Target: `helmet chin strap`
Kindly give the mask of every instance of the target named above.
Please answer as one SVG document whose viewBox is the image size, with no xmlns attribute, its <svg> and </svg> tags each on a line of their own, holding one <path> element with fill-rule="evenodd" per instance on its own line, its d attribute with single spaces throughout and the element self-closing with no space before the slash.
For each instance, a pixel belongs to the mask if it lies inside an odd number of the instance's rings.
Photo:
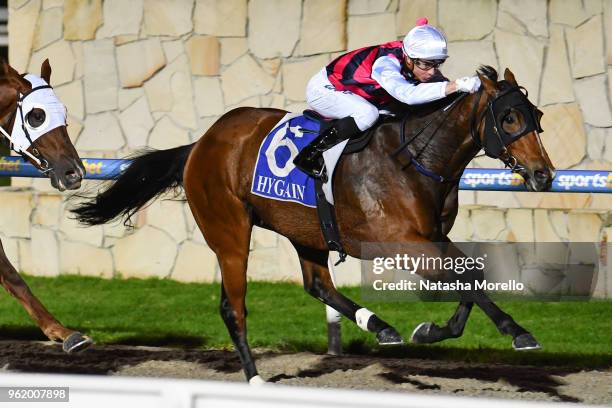
<svg viewBox="0 0 612 408">
<path fill-rule="evenodd" d="M 23 155 L 27 156 L 41 168 L 42 168 L 42 164 L 41 160 L 26 150 L 17 150 L 13 148 L 14 151 L 22 155 Z M 11 146 L 15 146 L 15 144 L 11 136 L 6 132 L 2 126 L 0 126 L 0 132 L 8 139 L 11 144 Z"/>
</svg>

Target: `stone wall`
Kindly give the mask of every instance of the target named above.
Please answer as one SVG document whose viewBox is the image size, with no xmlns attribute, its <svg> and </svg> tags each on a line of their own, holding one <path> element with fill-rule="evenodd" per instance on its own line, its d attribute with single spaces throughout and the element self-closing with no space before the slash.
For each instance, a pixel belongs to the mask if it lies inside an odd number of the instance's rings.
<svg viewBox="0 0 612 408">
<path fill-rule="evenodd" d="M 612 169 L 612 0 L 158 0 L 9 0 L 9 61 L 18 71 L 38 72 L 42 59 L 49 58 L 53 68 L 52 83 L 69 110 L 69 133 L 82 157 L 122 157 L 145 146 L 163 149 L 195 141 L 225 112 L 237 106 L 275 107 L 290 110 L 304 109 L 304 86 L 312 74 L 345 50 L 403 37 L 421 15 L 447 32 L 451 57 L 442 70 L 450 78 L 472 74 L 480 63 L 502 69 L 509 66 L 545 113 L 543 141 L 557 168 Z M 13 187 L 1 190 L 6 210 L 0 216 L 3 243 L 12 260 L 23 272 L 53 276 L 64 272 L 100 276 L 155 276 L 186 280 L 210 281 L 220 278 L 214 254 L 208 249 L 184 202 L 159 201 L 141 213 L 135 230 L 127 231 L 121 226 L 79 228 L 67 217 L 63 195 L 53 191 L 46 179 L 13 179 Z M 460 239 L 533 240 L 572 239 L 590 234 L 588 240 L 599 240 L 607 226 L 612 197 L 603 195 L 476 192 L 461 192 L 462 212 L 452 235 Z M 249 276 L 260 279 L 299 279 L 297 259 L 288 242 L 275 234 L 257 229 L 253 235 Z M 358 273 L 354 260 L 339 273 L 339 282 L 354 283 Z M 499 163 L 485 158 L 474 160 L 473 167 L 499 167 Z M 84 188 L 95 188 L 97 184 L 89 181 Z"/>
</svg>

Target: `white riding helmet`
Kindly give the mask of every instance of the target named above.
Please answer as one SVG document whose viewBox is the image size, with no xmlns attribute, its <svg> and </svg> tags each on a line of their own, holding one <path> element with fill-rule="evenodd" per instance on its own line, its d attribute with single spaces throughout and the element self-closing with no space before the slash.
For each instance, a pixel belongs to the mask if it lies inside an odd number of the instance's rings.
<svg viewBox="0 0 612 408">
<path fill-rule="evenodd" d="M 420 18 L 417 22 L 415 27 L 408 32 L 403 41 L 403 51 L 408 57 L 417 59 L 434 60 L 444 59 L 448 58 L 447 47 L 447 41 L 444 34 L 437 28 L 428 24 L 427 18 Z"/>
</svg>

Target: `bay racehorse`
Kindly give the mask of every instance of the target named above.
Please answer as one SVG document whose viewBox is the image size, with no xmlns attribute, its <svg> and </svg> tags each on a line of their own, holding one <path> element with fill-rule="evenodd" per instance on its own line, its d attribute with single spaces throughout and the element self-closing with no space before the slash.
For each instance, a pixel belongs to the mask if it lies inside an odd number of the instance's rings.
<svg viewBox="0 0 612 408">
<path fill-rule="evenodd" d="M 32 74 L 21 75 L 6 62 L 0 61 L 0 131 L 10 142 L 12 149 L 21 155 L 49 177 L 52 186 L 60 191 L 78 189 L 85 174 L 85 169 L 68 135 L 66 127 L 66 108 L 57 98 L 49 84 L 52 70 L 49 63 L 46 59 L 42 64 L 40 77 Z M 0 282 L 5 289 L 18 300 L 48 338 L 55 341 L 63 342 L 63 349 L 68 352 L 81 350 L 91 344 L 91 340 L 80 333 L 65 327 L 54 317 L 34 295 L 7 258 L 0 243 Z"/>
<path fill-rule="evenodd" d="M 468 163 L 482 147 L 488 155 L 498 158 L 524 177 L 529 190 L 540 191 L 550 188 L 554 174 L 554 169 L 539 139 L 539 111 L 530 104 L 509 69 L 504 72 L 505 80 L 498 81 L 497 72 L 489 67 L 481 67 L 478 73 L 483 84 L 477 93 L 454 95 L 378 124 L 368 146 L 360 152 L 342 157 L 335 173 L 334 199 L 339 229 L 347 254 L 361 258 L 361 244 L 372 242 L 415 243 L 448 242 L 445 256 L 464 256 L 447 238 L 458 212 L 458 179 Z M 222 275 L 221 314 L 241 360 L 247 379 L 252 383 L 261 383 L 247 341 L 246 311 L 245 302 L 250 234 L 254 225 L 272 230 L 287 237 L 295 247 L 300 259 L 305 290 L 356 323 L 364 330 L 375 333 L 380 344 L 396 344 L 404 342 L 395 329 L 371 312 L 339 293 L 333 285 L 327 265 L 328 249 L 320 228 L 316 210 L 294 203 L 271 200 L 250 193 L 253 171 L 262 140 L 287 112 L 276 109 L 243 107 L 227 112 L 194 144 L 158 151 L 149 151 L 136 156 L 126 171 L 96 196 L 72 209 L 81 222 L 91 225 L 105 223 L 122 216 L 128 218 L 154 198 L 166 191 L 182 186 L 195 219 L 210 247 L 217 255 Z M 419 325 L 411 339 L 416 342 L 429 343 L 461 335 L 474 302 L 492 319 L 502 334 L 511 335 L 514 349 L 532 349 L 540 347 L 534 337 L 491 301 L 484 292 L 459 293 L 461 301 L 455 313 L 443 328 L 431 322 Z M 440 270 L 421 270 L 418 274 L 429 279 L 442 279 Z"/>
</svg>

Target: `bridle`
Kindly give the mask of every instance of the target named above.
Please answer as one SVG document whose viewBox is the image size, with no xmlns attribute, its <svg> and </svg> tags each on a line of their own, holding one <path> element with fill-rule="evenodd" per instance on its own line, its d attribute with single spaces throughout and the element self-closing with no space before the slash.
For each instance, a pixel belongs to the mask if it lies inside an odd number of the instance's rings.
<svg viewBox="0 0 612 408">
<path fill-rule="evenodd" d="M 506 81 L 499 81 L 503 91 L 493 97 L 488 97 L 486 107 L 478 116 L 477 112 L 484 89 L 482 85 L 477 92 L 477 96 L 471 112 L 470 135 L 478 150 L 484 149 L 486 156 L 501 160 L 512 172 L 522 173 L 526 170 L 508 150 L 508 146 L 525 135 L 535 130 L 542 132 L 537 115 L 537 109 L 527 98 L 527 92 L 523 93 L 524 88 L 512 85 Z M 451 178 L 442 176 L 425 167 L 418 159 L 433 139 L 439 129 L 449 116 L 451 111 L 470 94 L 463 93 L 443 108 L 431 119 L 427 123 L 417 130 L 407 140 L 405 132 L 409 115 L 404 115 L 400 124 L 400 146 L 391 154 L 391 158 L 397 158 L 402 151 L 409 157 L 409 161 L 402 165 L 402 170 L 412 165 L 420 173 L 440 183 L 453 183 L 458 181 L 460 177 Z M 519 110 L 523 114 L 524 124 L 520 131 L 509 135 L 503 128 L 500 122 L 511 109 Z M 414 156 L 407 148 L 415 139 L 442 116 L 442 118 L 433 130 L 424 146 Z M 480 139 L 479 132 L 484 123 L 484 142 Z"/>
<path fill-rule="evenodd" d="M 508 150 L 508 146 L 530 132 L 537 131 L 537 138 L 542 131 L 538 118 L 537 108 L 528 99 L 527 90 L 523 87 L 511 84 L 505 80 L 498 83 L 503 90 L 494 97 L 490 97 L 486 102 L 487 106 L 477 117 L 476 113 L 482 94 L 482 89 L 478 92 L 476 101 L 472 109 L 470 129 L 470 134 L 474 142 L 479 149 L 484 149 L 485 155 L 500 160 L 513 172 L 524 173 L 525 169 Z M 524 122 L 522 128 L 511 134 L 505 131 L 501 123 L 505 116 L 513 109 L 521 111 Z M 484 120 L 484 144 L 479 137 L 479 130 L 482 125 Z"/>
<path fill-rule="evenodd" d="M 13 139 L 13 138 L 4 128 L 4 126 L 0 126 L 0 131 L 10 144 L 10 149 L 21 155 L 26 160 L 30 159 L 37 164 L 41 172 L 46 175 L 54 170 L 49 164 L 49 163 L 34 146 L 31 153 L 26 149 L 20 149 Z M 33 141 L 27 128 L 25 118 L 23 111 L 23 103 L 26 97 L 39 90 L 46 89 L 52 89 L 51 85 L 46 84 L 34 87 L 25 93 L 18 92 L 17 97 L 17 101 L 15 110 L 11 116 L 11 120 L 15 127 L 15 119 L 18 113 L 21 119 L 21 127 L 28 142 L 32 145 Z"/>
</svg>

